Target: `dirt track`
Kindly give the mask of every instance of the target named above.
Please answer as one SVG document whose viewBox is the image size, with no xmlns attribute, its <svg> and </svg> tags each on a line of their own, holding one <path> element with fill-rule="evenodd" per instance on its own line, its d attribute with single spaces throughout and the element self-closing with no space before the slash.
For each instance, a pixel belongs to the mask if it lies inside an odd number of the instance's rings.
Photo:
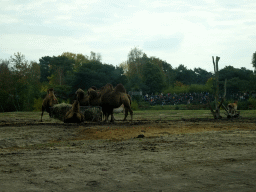
<svg viewBox="0 0 256 192">
<path fill-rule="evenodd" d="M 14 122 L 7 119 L 0 123 L 0 191 L 137 191 L 190 191 L 256 191 L 256 119 L 241 119 L 230 120 L 186 119 L 178 121 L 136 121 L 132 123 L 119 121 L 114 124 L 92 123 L 77 124 L 49 123 L 38 123 L 34 121 L 19 120 Z"/>
</svg>

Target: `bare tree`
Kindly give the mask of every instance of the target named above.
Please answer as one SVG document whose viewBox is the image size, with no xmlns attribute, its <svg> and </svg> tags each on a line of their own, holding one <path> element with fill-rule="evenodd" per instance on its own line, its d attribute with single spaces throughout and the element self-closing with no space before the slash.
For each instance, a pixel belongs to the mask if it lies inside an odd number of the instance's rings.
<svg viewBox="0 0 256 192">
<path fill-rule="evenodd" d="M 215 79 L 215 86 L 216 84 L 215 91 L 215 112 L 212 108 L 209 101 L 208 102 L 210 109 L 215 119 L 220 119 L 223 117 L 220 114 L 220 108 L 222 105 L 225 99 L 226 93 L 226 79 L 225 82 L 224 89 L 224 93 L 222 98 L 220 102 L 219 101 L 219 70 L 218 63 L 220 59 L 220 57 L 216 56 L 216 62 L 215 64 L 214 57 L 213 55 L 212 57 L 214 69 Z"/>
</svg>

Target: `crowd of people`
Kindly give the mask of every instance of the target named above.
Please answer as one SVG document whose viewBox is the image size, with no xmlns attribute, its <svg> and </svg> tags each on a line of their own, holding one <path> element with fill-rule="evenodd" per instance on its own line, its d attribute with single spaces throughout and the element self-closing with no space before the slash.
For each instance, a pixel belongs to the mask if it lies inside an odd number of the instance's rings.
<svg viewBox="0 0 256 192">
<path fill-rule="evenodd" d="M 172 93 L 165 94 L 161 93 L 158 95 L 150 95 L 148 94 L 144 95 L 144 101 L 146 101 L 150 103 L 152 105 L 168 105 L 187 104 L 195 103 L 198 104 L 205 104 L 209 101 L 207 100 L 213 101 L 215 96 L 207 92 L 202 92 L 200 93 L 190 93 L 170 94 Z M 233 94 L 229 95 L 229 99 L 238 100 L 245 100 L 249 99 L 249 93 L 236 93 L 238 94 Z"/>
</svg>

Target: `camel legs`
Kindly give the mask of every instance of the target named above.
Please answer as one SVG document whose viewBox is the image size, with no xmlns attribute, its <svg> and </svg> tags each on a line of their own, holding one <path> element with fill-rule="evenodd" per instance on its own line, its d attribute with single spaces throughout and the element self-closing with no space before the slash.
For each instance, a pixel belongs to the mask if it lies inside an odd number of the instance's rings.
<svg viewBox="0 0 256 192">
<path fill-rule="evenodd" d="M 125 108 L 125 116 L 123 121 L 125 121 L 128 115 L 128 112 L 130 112 L 131 118 L 131 122 L 133 119 L 133 110 L 132 112 L 131 108 Z"/>
<path fill-rule="evenodd" d="M 42 117 L 45 110 L 46 109 L 42 106 L 41 121 L 42 123 Z"/>
<path fill-rule="evenodd" d="M 114 122 L 115 118 L 114 120 L 113 111 L 111 114 L 111 121 L 109 122 Z"/>
</svg>

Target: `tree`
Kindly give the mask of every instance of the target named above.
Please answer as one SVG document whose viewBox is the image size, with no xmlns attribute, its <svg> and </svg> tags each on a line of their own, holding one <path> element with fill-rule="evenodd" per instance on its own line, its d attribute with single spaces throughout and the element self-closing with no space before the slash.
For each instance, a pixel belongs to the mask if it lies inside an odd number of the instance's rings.
<svg viewBox="0 0 256 192">
<path fill-rule="evenodd" d="M 102 59 L 102 57 L 100 53 L 95 54 L 97 53 L 91 51 L 90 59 L 91 61 L 94 60 L 95 61 L 99 61 L 99 63 Z"/>
<path fill-rule="evenodd" d="M 18 52 L 11 56 L 8 62 L 2 63 L 0 73 L 3 71 L 3 74 L 0 74 L 0 89 L 2 88 L 5 90 L 0 91 L 1 99 L 0 104 L 1 102 L 1 108 L 5 111 L 14 111 L 14 110 L 18 111 L 31 110 L 33 105 L 32 104 L 34 98 L 39 96 L 40 80 L 40 66 L 35 62 L 28 62 L 25 58 L 25 56 Z M 13 64 L 11 68 L 8 67 L 9 63 Z M 7 103 L 7 108 L 5 107 Z"/>
<path fill-rule="evenodd" d="M 14 95 L 15 91 L 15 84 L 12 72 L 9 67 L 10 62 L 8 61 L 10 60 L 1 60 L 0 63 L 0 111 L 3 112 L 10 111 L 14 111 L 15 109 L 15 105 L 14 107 L 13 103 L 14 102 L 11 97 Z"/>
<path fill-rule="evenodd" d="M 41 75 L 40 80 L 40 82 L 47 82 L 49 81 L 47 77 L 51 76 L 50 75 L 50 62 L 52 58 L 53 57 L 47 56 L 40 58 L 39 61 Z"/>
<path fill-rule="evenodd" d="M 254 54 L 253 52 L 252 60 L 252 64 L 255 69 L 256 69 L 256 51 Z"/>
<path fill-rule="evenodd" d="M 73 72 L 73 66 L 74 60 L 69 58 L 65 56 L 59 56 L 57 57 L 53 56 L 50 61 L 50 65 L 51 83 L 61 85 L 65 85 L 66 83 L 65 79 L 67 78 L 69 74 Z"/>
<path fill-rule="evenodd" d="M 73 71 L 77 71 L 78 69 L 82 64 L 83 63 L 88 63 L 89 61 L 89 57 L 85 55 L 81 54 L 76 54 L 68 52 L 63 52 L 61 56 L 65 56 L 69 59 L 74 61 L 73 65 L 72 68 L 73 66 Z"/>
<path fill-rule="evenodd" d="M 162 61 L 162 69 L 165 75 L 166 79 L 166 83 L 168 87 L 174 85 L 175 76 L 175 72 L 171 65 L 164 61 L 163 63 Z"/>
<path fill-rule="evenodd" d="M 86 90 L 92 86 L 94 86 L 98 88 L 100 88 L 104 86 L 108 83 L 110 83 L 114 85 L 114 86 L 118 84 L 119 83 L 123 83 L 124 85 L 126 79 L 127 78 L 123 77 L 123 72 L 122 68 L 113 66 L 114 65 L 103 64 L 99 61 L 95 60 L 91 60 L 87 63 L 83 63 L 74 74 L 71 86 L 72 84 L 73 91 L 75 91 L 79 88 Z"/>
<path fill-rule="evenodd" d="M 158 93 L 162 91 L 165 86 L 165 83 L 163 73 L 160 67 L 158 66 L 154 63 L 149 61 L 143 65 L 143 77 L 142 79 L 144 83 L 149 89 L 149 93 L 154 93 L 158 92 Z"/>
<path fill-rule="evenodd" d="M 175 72 L 175 81 L 179 81 L 183 83 L 184 84 L 188 85 L 195 84 L 196 82 L 197 77 L 196 73 L 192 70 L 188 69 L 182 64 L 181 64 L 174 70 Z"/>
<path fill-rule="evenodd" d="M 134 48 L 129 52 L 128 57 L 127 63 L 128 65 L 128 76 L 131 76 L 136 73 L 139 76 L 141 76 L 141 62 L 140 58 L 141 58 L 143 54 L 142 50 L 141 50 L 136 47 Z M 147 55 L 144 55 L 144 59 L 146 56 Z"/>
<path fill-rule="evenodd" d="M 205 84 L 210 77 L 212 77 L 213 74 L 209 72 L 208 72 L 205 70 L 201 68 L 194 68 L 194 73 L 196 74 L 196 78 L 195 83 L 198 84 Z"/>
</svg>

